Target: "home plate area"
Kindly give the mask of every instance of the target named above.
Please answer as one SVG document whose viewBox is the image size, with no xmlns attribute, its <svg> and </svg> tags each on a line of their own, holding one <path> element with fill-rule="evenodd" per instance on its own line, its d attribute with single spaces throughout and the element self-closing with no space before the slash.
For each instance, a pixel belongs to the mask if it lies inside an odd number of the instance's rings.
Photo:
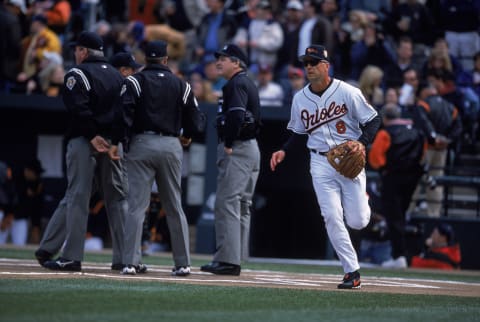
<svg viewBox="0 0 480 322">
<path fill-rule="evenodd" d="M 241 276 L 223 276 L 202 272 L 196 267 L 192 267 L 192 274 L 186 277 L 179 277 L 171 276 L 171 267 L 156 265 L 148 265 L 148 272 L 144 274 L 132 275 L 123 275 L 116 271 L 111 271 L 109 263 L 96 263 L 86 262 L 82 263 L 82 272 L 56 272 L 42 268 L 35 260 L 24 260 L 0 258 L 0 279 L 11 278 L 37 279 L 46 278 L 98 278 L 120 280 L 145 281 L 150 282 L 152 281 L 204 285 L 262 287 L 280 288 L 303 289 L 325 291 L 354 292 L 364 292 L 410 294 L 449 295 L 475 297 L 480 297 L 480 283 L 413 278 L 387 277 L 379 277 L 368 274 L 362 274 L 362 288 L 353 290 L 337 290 L 336 285 L 342 280 L 341 271 L 338 275 L 328 274 L 292 273 L 273 271 L 249 270 L 242 270 Z"/>
</svg>

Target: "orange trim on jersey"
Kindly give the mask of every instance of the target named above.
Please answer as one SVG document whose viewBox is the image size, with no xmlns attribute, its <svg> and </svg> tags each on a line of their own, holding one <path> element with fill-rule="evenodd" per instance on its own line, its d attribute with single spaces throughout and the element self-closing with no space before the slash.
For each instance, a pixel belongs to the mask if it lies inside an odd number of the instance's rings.
<svg viewBox="0 0 480 322">
<path fill-rule="evenodd" d="M 422 106 L 426 111 L 428 113 L 430 113 L 430 105 L 426 102 L 422 100 L 419 100 L 418 103 L 418 105 Z"/>
<path fill-rule="evenodd" d="M 389 134 L 386 130 L 382 129 L 377 132 L 377 134 L 373 142 L 370 150 L 368 156 L 368 161 L 370 165 L 373 169 L 378 169 L 386 165 L 387 157 L 386 159 L 386 154 L 391 144 L 391 138 Z"/>
</svg>

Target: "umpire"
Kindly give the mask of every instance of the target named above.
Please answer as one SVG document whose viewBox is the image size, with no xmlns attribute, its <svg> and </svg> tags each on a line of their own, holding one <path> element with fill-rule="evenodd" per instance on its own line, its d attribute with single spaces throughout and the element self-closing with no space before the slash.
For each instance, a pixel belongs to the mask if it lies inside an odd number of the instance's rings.
<svg viewBox="0 0 480 322">
<path fill-rule="evenodd" d="M 66 192 L 49 222 L 39 248 L 35 253 L 40 264 L 49 269 L 60 270 L 80 271 L 84 252 L 84 246 L 92 187 L 94 179 L 103 193 L 112 235 L 113 251 L 113 266 L 121 264 L 123 248 L 123 221 L 127 208 L 127 182 L 121 159 L 112 161 L 107 154 L 111 137 L 114 114 L 114 102 L 119 95 L 123 80 L 121 74 L 105 60 L 103 52 L 103 41 L 97 34 L 84 31 L 79 36 L 77 42 L 73 43 L 76 66 L 66 73 L 64 80 L 63 102 L 70 114 L 71 122 L 67 136 L 68 142 L 66 156 L 66 163 L 68 184 Z M 61 256 L 56 260 L 50 260 L 60 250 L 65 241 L 65 245 Z"/>
<path fill-rule="evenodd" d="M 147 44 L 145 49 L 146 67 L 140 72 L 126 78 L 121 93 L 123 116 L 116 125 L 118 129 L 114 143 L 118 141 L 130 131 L 134 133 L 126 156 L 129 182 L 132 188 L 128 197 L 129 210 L 125 223 L 125 247 L 123 259 L 126 265 L 122 271 L 123 274 L 134 275 L 139 272 L 141 254 L 140 248 L 143 224 L 146 212 L 150 202 L 152 183 L 156 181 L 160 201 L 164 208 L 170 232 L 174 264 L 171 275 L 182 276 L 190 274 L 189 234 L 187 221 L 181 203 L 181 166 L 183 154 L 182 144 L 189 145 L 192 135 L 203 131 L 205 126 L 205 117 L 199 110 L 190 85 L 173 74 L 167 65 L 167 44 L 162 41 L 154 41 Z M 115 144 L 110 151 L 110 156 L 114 159 L 118 157 Z"/>
<path fill-rule="evenodd" d="M 228 275 L 239 275 L 241 270 L 240 262 L 248 257 L 248 251 L 250 220 L 250 208 L 260 166 L 260 154 L 256 138 L 260 117 L 258 89 L 246 73 L 247 65 L 247 58 L 243 51 L 235 45 L 230 44 L 214 54 L 217 59 L 216 65 L 219 72 L 228 81 L 223 88 L 223 102 L 217 118 L 217 127 L 219 142 L 217 149 L 217 158 L 218 172 L 215 211 L 216 252 L 211 263 L 201 266 L 201 270 L 215 274 Z"/>
</svg>

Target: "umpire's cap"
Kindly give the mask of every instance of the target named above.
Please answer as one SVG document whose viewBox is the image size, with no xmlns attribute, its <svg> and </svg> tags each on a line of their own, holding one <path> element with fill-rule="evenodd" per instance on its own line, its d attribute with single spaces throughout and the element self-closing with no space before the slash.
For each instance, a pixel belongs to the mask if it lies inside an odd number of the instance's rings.
<svg viewBox="0 0 480 322">
<path fill-rule="evenodd" d="M 142 65 L 137 63 L 134 58 L 130 53 L 122 52 L 116 54 L 112 57 L 110 61 L 111 65 L 112 65 L 117 68 L 124 67 L 130 67 L 135 70 L 141 67 L 142 67 Z"/>
<path fill-rule="evenodd" d="M 305 58 L 311 58 L 323 61 L 329 61 L 328 58 L 328 53 L 325 47 L 321 45 L 309 45 L 305 50 L 305 54 L 299 57 L 299 59 L 302 63 Z"/>
<path fill-rule="evenodd" d="M 145 48 L 145 54 L 147 58 L 158 58 L 167 56 L 167 43 L 163 41 L 159 40 L 158 41 L 154 41 L 148 42 Z"/>
<path fill-rule="evenodd" d="M 246 54 L 237 46 L 233 44 L 227 44 L 219 51 L 215 52 L 214 56 L 218 59 L 220 56 L 224 56 L 234 58 L 236 58 L 242 61 L 246 64 L 248 64 L 248 60 Z"/>
<path fill-rule="evenodd" d="M 82 31 L 75 42 L 71 42 L 69 46 L 79 46 L 95 50 L 103 51 L 103 41 L 101 37 L 97 34 L 93 32 L 86 31 Z"/>
</svg>

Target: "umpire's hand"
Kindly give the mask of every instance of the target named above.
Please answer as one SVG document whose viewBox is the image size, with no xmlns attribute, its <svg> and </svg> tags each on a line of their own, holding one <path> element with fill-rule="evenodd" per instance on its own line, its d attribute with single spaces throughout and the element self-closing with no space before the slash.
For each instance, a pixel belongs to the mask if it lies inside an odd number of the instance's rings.
<svg viewBox="0 0 480 322">
<path fill-rule="evenodd" d="M 283 150 L 279 150 L 275 152 L 272 155 L 270 162 L 271 170 L 274 171 L 275 171 L 277 165 L 283 161 L 286 155 L 285 151 Z"/>
<path fill-rule="evenodd" d="M 118 152 L 118 146 L 116 145 L 111 145 L 108 151 L 108 154 L 111 159 L 115 161 L 120 159 L 121 158 Z"/>
<path fill-rule="evenodd" d="M 104 153 L 109 151 L 110 145 L 104 138 L 98 135 L 94 137 L 90 142 L 97 152 Z"/>
</svg>

